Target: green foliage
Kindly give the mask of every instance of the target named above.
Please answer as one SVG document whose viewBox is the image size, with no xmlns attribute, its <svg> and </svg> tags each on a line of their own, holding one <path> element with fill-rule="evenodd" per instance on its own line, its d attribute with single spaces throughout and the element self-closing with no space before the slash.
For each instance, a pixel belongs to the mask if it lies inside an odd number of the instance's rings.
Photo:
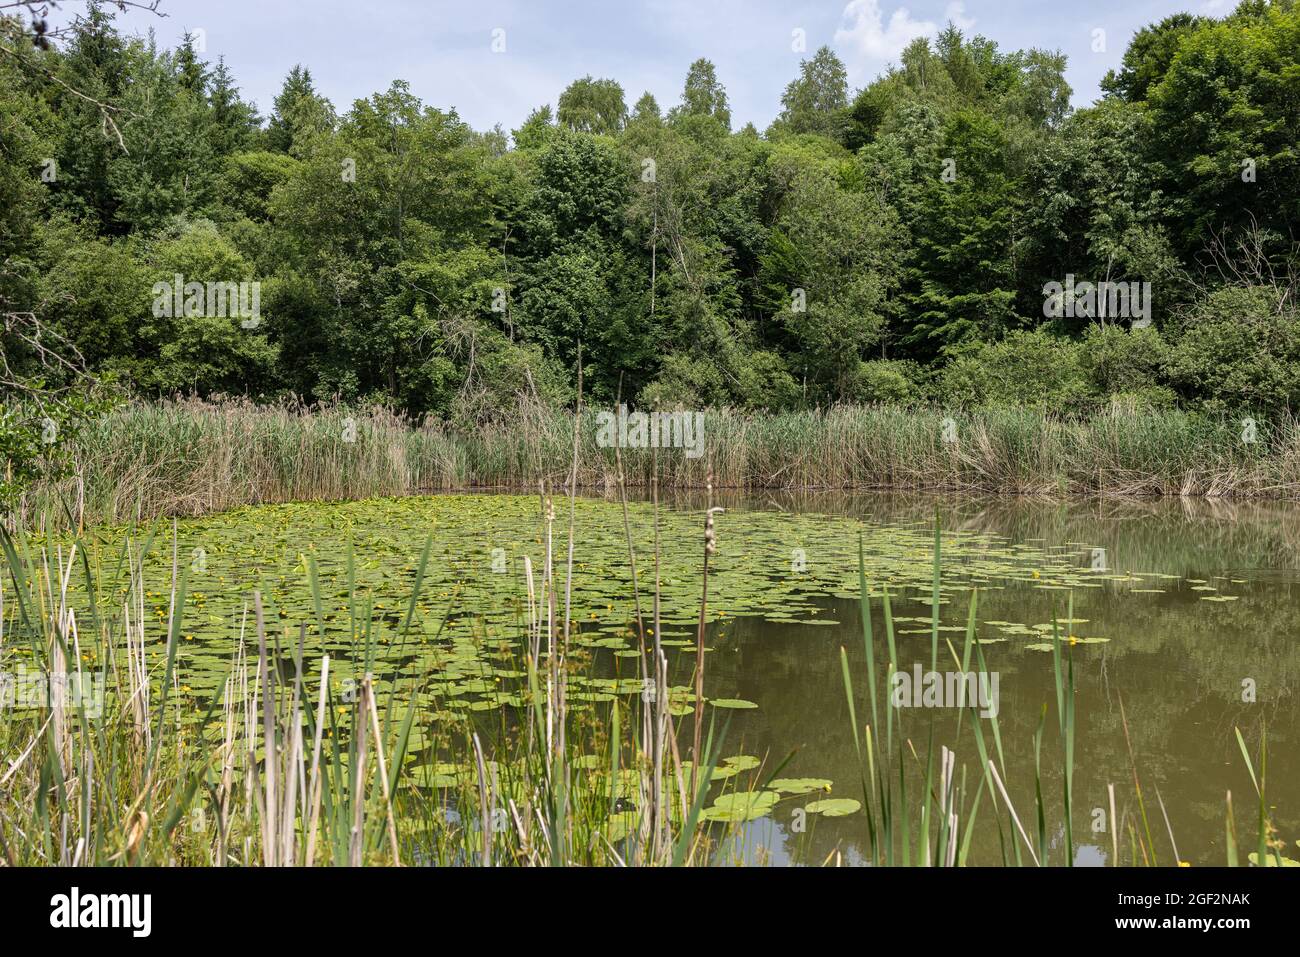
<svg viewBox="0 0 1300 957">
<path fill-rule="evenodd" d="M 608 135 L 614 135 L 621 131 L 627 120 L 627 111 L 622 87 L 614 80 L 606 79 L 595 80 L 589 75 L 572 83 L 561 95 L 558 102 L 557 120 L 560 126 L 574 131 Z"/>
<path fill-rule="evenodd" d="M 332 129 L 336 120 L 333 106 L 316 93 L 310 71 L 300 65 L 295 65 L 287 76 L 280 93 L 274 98 L 273 109 L 266 132 L 266 146 L 273 151 L 292 153 L 304 151 L 311 139 Z"/>
<path fill-rule="evenodd" d="M 88 422 L 110 410 L 114 403 L 108 394 L 98 389 L 83 387 L 54 396 L 45 393 L 43 379 L 27 382 L 32 398 L 22 402 L 7 401 L 0 406 L 0 457 L 6 465 L 0 475 L 0 507 L 6 511 L 14 505 L 25 490 L 38 482 L 53 482 L 67 475 L 72 465 L 70 452 Z"/>
<path fill-rule="evenodd" d="M 939 132 L 939 165 L 919 172 L 928 181 L 907 217 L 916 245 L 904 293 L 912 320 L 901 341 L 923 357 L 957 344 L 993 339 L 1019 324 L 1014 311 L 1015 294 L 1012 249 L 1013 223 L 1019 200 L 1016 182 L 1007 165 L 1007 145 L 1003 129 L 989 116 L 965 110 L 954 113 Z"/>
<path fill-rule="evenodd" d="M 705 117 L 713 119 L 725 129 L 730 130 L 731 115 L 726 91 L 717 78 L 715 65 L 707 59 L 701 58 L 691 64 L 687 75 L 680 105 L 670 111 L 669 118 L 675 120 L 690 117 Z"/>
<path fill-rule="evenodd" d="M 1165 191 L 1178 197 L 1173 210 L 1185 252 L 1192 252 L 1213 241 L 1218 233 L 1241 230 L 1256 224 L 1281 236 L 1295 237 L 1300 220 L 1300 111 L 1294 107 L 1300 94 L 1300 6 L 1283 4 L 1267 6 L 1259 16 L 1248 12 L 1183 33 L 1168 70 L 1148 94 L 1153 119 L 1160 134 L 1151 148 L 1166 170 Z"/>
<path fill-rule="evenodd" d="M 1058 339 L 1040 331 L 1018 331 L 999 342 L 982 344 L 950 361 L 940 374 L 938 388 L 941 399 L 947 404 L 974 407 L 1022 406 L 1050 411 L 1080 411 L 1095 394 L 1081 358 L 1081 349 L 1077 344 Z"/>
<path fill-rule="evenodd" d="M 1114 324 L 1091 326 L 1083 340 L 1080 355 L 1081 362 L 1096 393 L 1102 397 L 1124 396 L 1140 399 L 1158 407 L 1172 405 L 1173 395 L 1169 389 L 1155 384 L 1161 381 L 1170 350 L 1160 333 L 1155 328 L 1129 329 Z"/>
<path fill-rule="evenodd" d="M 879 195 L 854 188 L 855 165 L 815 145 L 790 142 L 773 151 L 767 171 L 779 204 L 768 253 L 761 258 L 761 269 L 770 302 L 783 304 L 779 313 L 789 340 L 803 361 L 801 372 L 833 393 L 844 377 L 856 369 L 859 357 L 881 342 L 889 309 L 888 299 L 898 280 L 903 233 L 893 210 L 879 201 Z"/>
<path fill-rule="evenodd" d="M 1275 412 L 1300 405 L 1300 319 L 1293 303 L 1280 302 L 1276 292 L 1259 288 L 1223 288 L 1192 307 L 1176 346 L 1169 357 L 1167 372 L 1170 383 L 1182 397 L 1196 397 L 1207 408 L 1217 410 L 1247 410 Z"/>
<path fill-rule="evenodd" d="M 783 110 L 777 122 L 778 129 L 796 134 L 809 133 L 834 136 L 841 121 L 841 114 L 847 107 L 847 72 L 843 62 L 826 46 L 822 46 L 811 59 L 800 62 L 800 77 L 787 86 L 782 98 Z"/>
<path fill-rule="evenodd" d="M 580 356 L 586 400 L 800 411 L 842 402 L 1031 405 L 1060 414 L 1093 410 L 1118 397 L 1156 407 L 1278 410 L 1296 407 L 1300 211 L 1300 12 L 1293 3 L 1245 2 L 1224 21 L 1179 14 L 1138 32 L 1098 104 L 1072 112 L 1061 53 L 1007 49 L 954 28 L 909 43 L 897 63 L 860 90 L 849 90 L 844 64 L 825 46 L 801 63 L 769 131 L 733 130 L 729 95 L 708 58 L 688 66 L 680 101 L 665 113 L 648 92 L 630 110 L 617 80 L 580 77 L 513 130 L 474 131 L 452 110 L 425 105 L 402 80 L 337 112 L 302 65 L 291 68 L 264 124 L 223 62 L 209 63 L 188 39 L 173 51 L 117 31 L 112 7 L 96 5 L 75 22 L 65 48 L 0 56 L 0 303 L 6 316 L 37 324 L 91 371 L 145 397 L 179 391 L 391 403 L 404 413 L 473 423 L 518 416 L 521 404 L 573 402 Z M 1150 283 L 1151 328 L 1134 329 L 1127 318 L 1045 314 L 1046 285 L 1076 281 Z M 181 275 L 186 282 L 260 283 L 262 322 L 204 314 L 154 315 L 152 285 Z M 56 387 L 38 355 L 5 328 L 6 410 Z M 27 463 L 30 433 L 10 448 Z"/>
<path fill-rule="evenodd" d="M 151 307 L 139 331 L 139 350 L 129 366 L 133 378 L 142 388 L 160 393 L 187 392 L 259 392 L 268 387 L 277 352 L 262 330 L 267 317 L 243 318 L 227 304 L 225 315 L 214 315 L 205 306 L 204 314 L 158 316 L 150 295 Z M 149 254 L 151 290 L 156 282 L 170 288 L 176 275 L 203 283 L 252 281 L 252 265 L 223 237 L 212 223 L 182 226 L 176 234 L 158 243 Z M 171 299 L 171 291 L 161 295 Z"/>
<path fill-rule="evenodd" d="M 923 372 L 919 364 L 906 360 L 883 360 L 877 359 L 859 363 L 848 379 L 845 390 L 845 398 L 855 402 L 897 404 L 910 404 L 925 398 L 926 392 Z"/>
<path fill-rule="evenodd" d="M 1129 102 L 1145 101 L 1151 89 L 1162 81 L 1169 70 L 1183 40 L 1210 21 L 1206 18 L 1180 13 L 1138 31 L 1128 45 L 1119 71 L 1109 71 L 1101 84 L 1104 90 Z"/>
</svg>

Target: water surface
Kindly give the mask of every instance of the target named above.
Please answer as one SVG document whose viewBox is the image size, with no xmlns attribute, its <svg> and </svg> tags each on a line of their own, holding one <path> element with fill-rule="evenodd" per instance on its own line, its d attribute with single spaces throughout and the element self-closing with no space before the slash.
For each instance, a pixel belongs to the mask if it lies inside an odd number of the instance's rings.
<svg viewBox="0 0 1300 957">
<path fill-rule="evenodd" d="M 709 699 L 741 699 L 758 707 L 724 711 L 731 718 L 725 754 L 753 755 L 785 777 L 827 777 L 834 797 L 861 797 L 858 764 L 842 678 L 841 648 L 858 683 L 858 719 L 867 720 L 865 654 L 858 600 L 858 542 L 861 535 L 874 614 L 877 674 L 886 673 L 882 589 L 892 594 L 901 670 L 931 665 L 931 573 L 936 515 L 942 527 L 941 670 L 954 668 L 947 641 L 961 651 L 972 591 L 978 593 L 977 632 L 989 671 L 998 674 L 999 715 L 1010 795 L 1025 825 L 1032 829 L 1034 736 L 1046 704 L 1042 782 L 1060 856 L 1061 775 L 1050 636 L 1053 619 L 1074 639 L 1077 731 L 1073 819 L 1078 864 L 1105 864 L 1112 858 L 1107 786 L 1114 785 L 1119 820 L 1136 820 L 1135 768 L 1160 863 L 1180 858 L 1195 865 L 1224 863 L 1224 794 L 1233 792 L 1243 853 L 1254 846 L 1254 790 L 1233 731 L 1238 727 L 1253 750 L 1267 728 L 1269 802 L 1289 846 L 1300 836 L 1300 757 L 1297 753 L 1300 510 L 1293 506 L 1187 502 L 970 500 L 844 494 L 719 495 L 718 550 L 712 559 L 705 691 Z M 328 650 L 347 676 L 351 623 L 365 617 L 388 641 L 399 630 L 426 538 L 433 542 L 415 618 L 416 647 L 390 645 L 375 668 L 384 679 L 434 666 L 436 705 L 448 716 L 517 708 L 518 698 L 502 690 L 520 675 L 505 662 L 520 645 L 525 555 L 539 576 L 546 548 L 537 496 L 472 495 L 242 509 L 181 524 L 179 554 L 193 563 L 181 681 L 196 692 L 217 679 L 247 612 L 248 591 L 257 586 L 287 638 L 309 622 L 308 661 Z M 590 683 L 576 682 L 579 701 L 591 704 L 637 690 L 631 578 L 621 506 L 611 499 L 581 498 L 576 506 L 573 617 L 582 624 L 574 646 L 591 655 Z M 682 694 L 691 684 L 702 556 L 704 495 L 668 497 L 660 514 L 664 634 L 672 682 Z M 866 816 L 800 816 L 799 808 L 825 794 L 786 799 L 721 847 L 719 862 L 818 863 L 837 853 L 850 863 L 867 862 Z M 901 715 L 903 736 L 919 753 L 953 742 L 955 711 L 916 707 Z M 653 574 L 653 511 L 637 501 L 629 509 L 646 617 Z M 986 794 L 971 862 L 999 863 L 1003 854 Z M 967 727 L 956 754 L 957 769 L 975 786 L 980 762 Z M 306 586 L 309 562 L 319 569 L 327 634 L 316 635 L 317 612 Z M 567 500 L 557 499 L 552 551 L 562 567 L 569 519 Z M 360 584 L 366 609 L 347 602 L 349 575 Z M 149 596 L 155 615 L 165 614 L 166 593 Z M 171 565 L 170 549 L 156 549 L 155 566 Z"/>
</svg>

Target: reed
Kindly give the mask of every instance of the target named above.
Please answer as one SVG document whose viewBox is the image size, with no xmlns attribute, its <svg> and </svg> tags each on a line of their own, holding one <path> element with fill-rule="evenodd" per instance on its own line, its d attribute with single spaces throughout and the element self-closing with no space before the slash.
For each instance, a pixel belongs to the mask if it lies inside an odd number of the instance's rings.
<svg viewBox="0 0 1300 957">
<path fill-rule="evenodd" d="M 87 523 L 137 521 L 159 516 L 191 516 L 248 504 L 311 500 L 340 500 L 484 487 L 536 488 L 539 478 L 553 488 L 575 486 L 613 493 L 622 481 L 625 488 L 674 488 L 889 489 L 1039 495 L 1098 494 L 1137 496 L 1300 498 L 1300 422 L 1292 418 L 1258 422 L 1250 433 L 1235 419 L 1115 404 L 1088 418 L 1068 419 L 1024 409 L 959 412 L 879 406 L 838 406 L 824 410 L 767 414 L 720 410 L 705 412 L 698 458 L 679 449 L 611 448 L 599 446 L 596 415 L 532 409 L 466 430 L 439 422 L 413 423 L 383 408 L 354 409 L 190 400 L 127 405 L 87 426 L 73 450 L 72 477 L 29 490 L 14 513 L 29 525 L 66 501 L 76 519 Z"/>
</svg>

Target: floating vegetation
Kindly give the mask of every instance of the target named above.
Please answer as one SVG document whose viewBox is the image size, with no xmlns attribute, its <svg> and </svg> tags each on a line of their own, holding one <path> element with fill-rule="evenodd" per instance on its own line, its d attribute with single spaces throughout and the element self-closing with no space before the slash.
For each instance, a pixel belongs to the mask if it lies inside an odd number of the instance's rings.
<svg viewBox="0 0 1300 957">
<path fill-rule="evenodd" d="M 838 798 L 840 799 L 826 799 L 813 802 L 805 806 L 805 810 L 809 813 L 821 814 L 826 817 L 841 817 L 858 812 L 861 808 L 861 803 L 854 799 Z"/>
<path fill-rule="evenodd" d="M 733 823 L 754 820 L 768 815 L 780 799 L 780 794 L 772 790 L 734 792 L 725 794 L 717 798 L 711 807 L 705 809 L 702 815 L 705 820 Z"/>
<path fill-rule="evenodd" d="M 301 625 L 308 659 L 326 650 L 333 654 L 339 680 L 358 680 L 352 657 L 357 634 L 372 632 L 377 642 L 372 671 L 379 682 L 395 674 L 434 670 L 441 709 L 451 713 L 524 707 L 517 656 L 520 647 L 524 560 L 543 551 L 535 496 L 455 495 L 323 504 L 307 503 L 250 507 L 179 523 L 175 557 L 190 568 L 184 643 L 177 653 L 176 671 L 196 698 L 213 688 L 224 672 L 233 640 L 248 624 L 250 594 L 260 590 L 269 622 L 280 622 L 290 647 Z M 727 545 L 710 563 L 710 623 L 749 617 L 830 630 L 841 623 L 820 604 L 833 596 L 857 596 L 856 537 L 862 531 L 864 573 L 873 597 L 888 587 L 897 607 L 911 599 L 928 611 L 923 616 L 897 616 L 899 637 L 931 635 L 930 612 L 952 606 L 955 620 L 938 623 L 938 634 L 958 636 L 966 628 L 956 595 L 1009 583 L 1062 593 L 1131 578 L 1088 566 L 1088 545 L 1054 548 L 961 531 L 942 534 L 947 565 L 936 607 L 931 590 L 932 531 L 925 525 L 868 526 L 844 517 L 818 515 L 743 511 L 726 516 Z M 635 609 L 618 504 L 579 498 L 575 506 L 581 546 L 572 581 L 573 645 L 628 662 L 628 681 L 576 676 L 571 691 L 575 707 L 594 705 L 640 692 Z M 701 564 L 696 515 L 666 509 L 660 513 L 662 646 L 693 657 Z M 90 560 L 103 569 L 120 568 L 126 529 L 99 529 L 90 543 Z M 653 511 L 647 504 L 629 503 L 629 525 L 638 554 L 649 554 L 653 543 Z M 985 622 L 1000 634 L 980 638 L 981 644 L 1050 633 L 1051 626 L 998 620 Z M 127 592 L 121 576 L 100 575 L 99 607 L 119 607 Z M 154 547 L 145 558 L 145 578 L 158 582 L 171 572 L 171 549 Z M 144 592 L 144 614 L 162 625 L 168 616 L 169 591 L 158 588 Z M 426 538 L 431 543 L 416 603 L 406 605 Z M 754 709 L 763 703 L 722 696 L 708 702 L 715 709 Z M 680 715 L 694 708 L 688 688 L 673 689 L 672 709 Z M 561 528 L 551 548 L 559 555 L 568 547 Z M 807 561 L 792 566 L 792 550 L 799 549 Z M 1203 600 L 1230 601 L 1236 596 L 1212 594 Z M 1023 648 L 1042 651 L 1040 641 Z"/>
<path fill-rule="evenodd" d="M 730 511 L 709 567 L 709 602 L 701 610 L 698 512 L 660 512 L 660 592 L 634 595 L 619 504 L 578 500 L 573 577 L 563 590 L 541 556 L 568 553 L 563 527 L 539 534 L 539 500 L 531 496 L 437 496 L 428 498 L 248 508 L 158 529 L 98 529 L 66 559 L 67 543 L 24 537 L 7 555 L 21 601 L 4 596 L 5 664 L 49 652 L 52 623 L 29 614 L 50 593 L 78 619 L 84 665 L 116 676 L 107 701 L 113 721 L 61 728 L 62 748 L 47 752 L 37 715 L 24 713 L 0 732 L 18 754 L 33 740 L 43 763 L 76 753 L 75 732 L 128 734 L 93 745 L 115 765 L 92 784 L 116 830 L 138 787 L 151 787 L 153 831 L 132 860 L 250 864 L 394 862 L 416 852 L 447 863 L 704 863 L 719 836 L 737 825 L 799 811 L 825 819 L 866 815 L 872 861 L 965 863 L 979 800 L 998 801 L 1006 766 L 995 710 L 969 718 L 987 758 L 955 771 L 951 752 L 919 733 L 937 714 L 906 718 L 896 703 L 881 721 L 877 651 L 887 649 L 896 676 L 898 647 L 986 670 L 984 645 L 1001 655 L 1049 652 L 1057 691 L 1059 739 L 1073 742 L 1073 648 L 1110 641 L 1085 631 L 1088 588 L 1133 596 L 1143 578 L 1090 567 L 1087 545 L 1055 547 L 915 523 L 874 525 L 836 516 Z M 862 771 L 862 800 L 831 793 L 843 770 L 825 755 L 774 754 L 753 736 L 782 687 L 761 681 L 693 682 L 702 661 L 734 673 L 745 666 L 735 634 L 759 621 L 781 624 L 801 663 L 842 660 L 847 696 L 806 710 L 847 709 Z M 848 602 L 878 609 L 886 632 L 873 636 L 870 613 L 861 621 L 871 692 L 854 691 L 843 641 L 858 626 Z M 653 553 L 655 517 L 649 506 L 628 503 L 628 524 L 638 557 Z M 190 806 L 213 808 L 235 807 L 234 817 L 203 817 L 184 840 L 173 833 Z M 980 596 L 1002 589 L 1012 616 L 978 620 Z M 1003 844 L 1003 852 L 1045 859 L 1056 850 L 1009 831 L 1026 846 Z M 36 838 L 24 838 L 17 857 L 34 862 L 51 854 Z M 115 830 L 113 841 L 95 845 L 96 861 L 130 850 Z M 657 641 L 667 669 L 649 680 L 649 651 Z M 1191 581 L 1184 583 L 1208 602 L 1237 599 Z M 920 837 L 907 817 L 919 793 L 923 811 Z M 23 834 L 56 833 L 50 820 L 31 820 Z M 694 655 L 702 613 L 706 656 Z M 1072 742 L 1060 773 L 1071 780 Z M 265 791 L 272 776 L 293 787 Z M 292 832 L 275 837 L 272 816 Z M 1095 628 L 1111 630 L 1104 609 Z"/>
<path fill-rule="evenodd" d="M 767 786 L 771 789 L 785 794 L 796 795 L 806 794 L 815 791 L 830 791 L 832 787 L 832 781 L 824 778 L 781 778 L 770 781 Z"/>
</svg>

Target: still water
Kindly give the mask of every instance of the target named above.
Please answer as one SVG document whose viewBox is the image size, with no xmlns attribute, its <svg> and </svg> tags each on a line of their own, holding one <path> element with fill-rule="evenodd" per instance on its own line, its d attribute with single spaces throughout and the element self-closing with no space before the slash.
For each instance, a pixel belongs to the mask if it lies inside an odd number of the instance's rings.
<svg viewBox="0 0 1300 957">
<path fill-rule="evenodd" d="M 1071 647 L 1077 683 L 1074 818 L 1077 864 L 1107 864 L 1112 856 L 1107 785 L 1115 785 L 1117 818 L 1136 814 L 1135 765 L 1160 863 L 1171 863 L 1170 830 L 1180 858 L 1194 865 L 1224 864 L 1225 792 L 1233 792 L 1240 843 L 1253 847 L 1255 792 L 1233 730 L 1238 727 L 1254 753 L 1262 729 L 1267 729 L 1269 798 L 1279 830 L 1293 851 L 1300 832 L 1300 713 L 1296 693 L 1300 670 L 1300 510 L 1292 506 L 1183 502 L 1089 502 L 969 501 L 816 495 L 740 499 L 728 505 L 772 512 L 814 511 L 855 517 L 871 525 L 906 527 L 931 523 L 938 508 L 945 531 L 972 532 L 1012 546 L 1080 553 L 1088 565 L 1101 557 L 1117 574 L 1140 573 L 1142 582 L 1108 579 L 1098 588 L 1071 588 L 1076 633 L 1110 640 Z M 711 693 L 759 701 L 760 710 L 737 713 L 733 726 L 747 753 L 796 754 L 801 769 L 839 781 L 855 781 L 859 767 L 848 721 L 838 649 L 843 646 L 857 675 L 865 670 L 858 602 L 831 598 L 823 606 L 840 624 L 829 629 L 745 618 L 726 631 L 708 662 Z M 983 646 L 988 669 L 999 674 L 1001 726 L 1012 801 L 1032 835 L 1034 738 L 1043 706 L 1055 707 L 1052 655 L 1025 649 L 1032 640 L 1014 637 Z M 818 820 L 810 833 L 795 833 L 792 812 L 777 810 L 770 819 L 747 824 L 750 834 L 735 856 L 760 861 L 822 860 L 840 849 L 851 862 L 865 859 L 862 816 Z M 1002 588 L 981 589 L 978 607 L 981 637 L 987 620 L 1043 623 L 1065 614 L 1064 593 L 1005 579 Z M 1049 711 L 1043 736 L 1043 786 L 1051 817 L 1059 821 L 1061 778 L 1054 712 Z M 931 661 L 928 627 L 899 638 L 900 669 Z M 995 829 L 977 829 L 971 863 L 1001 862 Z M 913 712 L 905 724 L 920 750 L 930 730 L 931 713 Z M 894 602 L 894 615 L 929 616 L 928 592 L 912 602 Z M 968 729 L 956 761 L 976 773 L 979 763 Z M 941 713 L 934 718 L 935 744 L 949 743 L 955 718 Z M 877 673 L 884 671 L 883 614 L 876 603 Z M 945 624 L 965 624 L 966 601 L 943 613 Z M 1120 835 L 1121 861 L 1130 858 L 1124 835 Z M 1235 601 L 1206 601 L 1207 596 L 1231 594 Z"/>
<path fill-rule="evenodd" d="M 940 670 L 956 670 L 948 642 L 961 655 L 972 593 L 977 594 L 977 635 L 989 673 L 996 673 L 998 716 L 1011 802 L 1033 834 L 1035 738 L 1042 717 L 1042 784 L 1055 863 L 1062 863 L 1061 769 L 1050 636 L 1057 619 L 1074 665 L 1076 728 L 1073 824 L 1076 864 L 1108 864 L 1116 821 L 1121 860 L 1130 861 L 1128 823 L 1149 831 L 1159 863 L 1213 864 L 1225 862 L 1225 794 L 1232 791 L 1243 858 L 1255 845 L 1255 792 L 1233 729 L 1240 729 L 1257 765 L 1261 734 L 1268 734 L 1267 798 L 1292 857 L 1300 830 L 1300 761 L 1296 688 L 1300 675 L 1300 508 L 1291 505 L 1184 502 L 986 500 L 830 494 L 721 495 L 711 574 L 705 697 L 743 703 L 710 713 L 730 720 L 723 755 L 750 755 L 763 763 L 754 787 L 779 767 L 781 776 L 830 779 L 834 798 L 861 798 L 860 769 L 844 688 L 842 648 L 856 683 L 859 732 L 869 713 L 858 579 L 859 540 L 872 602 L 880 695 L 887 662 L 882 592 L 891 594 L 900 671 L 930 667 L 934 528 L 941 526 Z M 378 662 L 380 677 L 417 673 L 429 655 L 443 692 L 438 707 L 460 715 L 506 707 L 494 682 L 515 677 L 497 648 L 519 643 L 524 556 L 539 575 L 545 548 L 536 495 L 447 495 L 369 502 L 251 507 L 180 524 L 180 555 L 196 555 L 181 674 L 196 691 L 218 680 L 252 586 L 262 590 L 270 619 L 292 628 L 320 617 L 305 585 L 309 559 L 321 574 L 326 635 L 309 638 L 308 660 L 330 651 L 345 676 L 348 643 L 333 633 L 357 613 L 346 601 L 350 579 L 367 592 L 377 627 L 397 629 L 425 542 L 431 548 L 414 623 L 425 644 L 414 655 Z M 581 625 L 574 644 L 590 655 L 590 701 L 634 690 L 637 664 L 624 514 L 617 501 L 586 496 L 576 503 L 573 616 Z M 832 817 L 798 813 L 811 796 L 783 801 L 720 845 L 718 863 L 870 863 L 865 814 Z M 692 492 L 664 500 L 659 519 L 663 631 L 672 684 L 684 693 L 692 683 L 706 499 Z M 957 711 L 912 707 L 899 713 L 917 816 L 922 775 L 910 753 L 953 744 Z M 628 513 L 647 619 L 653 578 L 654 513 L 646 502 L 633 502 Z M 987 793 L 968 860 L 1000 864 L 1003 856 Z M 956 746 L 956 771 L 974 787 L 983 771 L 968 726 Z M 553 552 L 561 569 L 567 547 L 568 501 L 556 499 Z M 1146 805 L 1146 825 L 1137 814 L 1135 773 Z M 151 595 L 155 614 L 164 615 L 166 592 Z M 1114 785 L 1116 819 L 1110 817 L 1108 785 Z"/>
</svg>

